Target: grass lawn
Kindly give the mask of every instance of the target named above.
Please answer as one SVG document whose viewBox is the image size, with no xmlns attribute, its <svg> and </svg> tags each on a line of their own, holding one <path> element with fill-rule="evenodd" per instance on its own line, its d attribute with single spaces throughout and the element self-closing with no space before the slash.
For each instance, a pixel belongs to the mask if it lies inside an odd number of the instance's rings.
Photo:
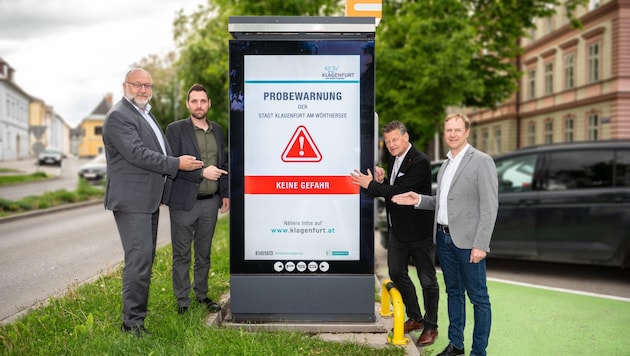
<svg viewBox="0 0 630 356">
<path fill-rule="evenodd" d="M 630 302 L 511 284 L 497 281 L 488 281 L 488 285 L 492 307 L 492 329 L 487 351 L 489 355 L 531 356 L 540 355 L 630 355 Z M 448 329 L 447 298 L 441 273 L 437 273 L 441 289 L 438 316 L 439 336 L 435 344 L 425 348 L 427 356 L 436 355 L 448 345 Z M 473 306 L 468 302 L 465 335 L 465 349 L 467 353 L 471 352 L 473 320 Z M 410 269 L 412 278 L 418 287 L 419 285 L 415 271 Z"/>
</svg>

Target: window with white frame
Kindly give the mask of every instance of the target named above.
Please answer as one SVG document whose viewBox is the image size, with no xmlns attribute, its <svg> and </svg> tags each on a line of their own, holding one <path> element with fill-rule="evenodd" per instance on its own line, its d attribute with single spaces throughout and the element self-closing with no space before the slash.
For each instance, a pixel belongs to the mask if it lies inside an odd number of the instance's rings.
<svg viewBox="0 0 630 356">
<path fill-rule="evenodd" d="M 565 81 L 565 89 L 570 89 L 574 87 L 574 53 L 569 53 L 565 55 L 564 59 L 564 63 L 565 69 L 564 67 Z"/>
<path fill-rule="evenodd" d="M 591 113 L 588 117 L 588 139 L 594 141 L 599 139 L 599 115 L 596 113 Z"/>
<path fill-rule="evenodd" d="M 600 60 L 599 56 L 600 48 L 599 42 L 596 42 L 588 46 L 588 73 L 589 83 L 595 82 L 599 80 L 599 66 Z"/>
<path fill-rule="evenodd" d="M 536 142 L 535 128 L 535 124 L 534 122 L 530 122 L 528 126 L 528 130 L 527 134 L 528 136 L 528 140 L 527 138 L 528 145 L 534 145 Z"/>
<path fill-rule="evenodd" d="M 589 0 L 588 7 L 589 10 L 593 10 L 599 7 L 600 3 L 600 0 Z"/>
<path fill-rule="evenodd" d="M 549 62 L 545 64 L 545 94 L 552 94 L 553 92 L 553 62 Z"/>
<path fill-rule="evenodd" d="M 544 19 L 544 28 L 545 34 L 548 34 L 552 32 L 553 28 L 552 18 L 550 17 L 548 17 Z"/>
<path fill-rule="evenodd" d="M 573 142 L 574 140 L 574 119 L 571 117 L 569 117 L 565 119 L 564 124 L 564 130 L 565 142 Z"/>
<path fill-rule="evenodd" d="M 482 131 L 482 135 L 481 150 L 485 152 L 489 151 L 488 150 L 489 142 L 489 136 L 488 129 L 483 129 Z"/>
<path fill-rule="evenodd" d="M 501 127 L 496 127 L 494 131 L 494 142 L 495 154 L 497 154 L 501 153 Z"/>
<path fill-rule="evenodd" d="M 535 79 L 536 71 L 533 69 L 528 71 L 528 99 L 534 99 L 535 97 Z"/>
<path fill-rule="evenodd" d="M 545 143 L 548 144 L 553 143 L 553 123 L 551 119 L 550 119 L 545 122 L 545 136 L 544 134 L 545 139 Z"/>
</svg>

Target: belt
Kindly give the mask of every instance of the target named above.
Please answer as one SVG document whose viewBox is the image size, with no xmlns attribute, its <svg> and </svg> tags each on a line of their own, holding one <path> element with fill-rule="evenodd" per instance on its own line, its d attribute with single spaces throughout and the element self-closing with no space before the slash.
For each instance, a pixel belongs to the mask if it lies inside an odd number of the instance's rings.
<svg viewBox="0 0 630 356">
<path fill-rule="evenodd" d="M 197 196 L 197 200 L 202 200 L 209 199 L 213 198 L 215 194 L 201 194 Z"/>
<path fill-rule="evenodd" d="M 450 234 L 450 231 L 448 226 L 446 225 L 437 224 L 437 226 L 438 230 L 442 231 L 447 234 Z"/>
</svg>

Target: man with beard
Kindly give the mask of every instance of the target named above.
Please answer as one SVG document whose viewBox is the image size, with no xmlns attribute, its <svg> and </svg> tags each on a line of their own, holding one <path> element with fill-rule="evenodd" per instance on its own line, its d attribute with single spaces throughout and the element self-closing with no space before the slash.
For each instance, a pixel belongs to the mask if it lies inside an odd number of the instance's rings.
<svg viewBox="0 0 630 356">
<path fill-rule="evenodd" d="M 165 202 L 171 182 L 167 177 L 173 178 L 181 171 L 196 170 L 203 166 L 203 162 L 190 155 L 173 157 L 169 146 L 155 118 L 150 114 L 152 91 L 152 79 L 149 73 L 141 68 L 134 68 L 127 73 L 123 85 L 124 97 L 108 112 L 104 121 L 102 132 L 107 162 L 107 180 L 104 203 L 106 209 L 113 211 L 124 252 L 124 265 L 122 281 L 122 330 L 140 336 L 148 333 L 144 325 L 146 315 L 152 267 L 156 249 L 159 212 L 160 204 Z"/>
<path fill-rule="evenodd" d="M 207 91 L 201 84 L 194 84 L 188 91 L 186 103 L 191 117 L 168 124 L 166 132 L 167 140 L 175 155 L 185 154 L 200 157 L 204 163 L 204 168 L 188 172 L 180 172 L 173 181 L 171 193 L 168 203 L 170 211 L 172 250 L 173 256 L 172 276 L 173 290 L 177 300 L 178 314 L 183 314 L 189 309 L 191 285 L 189 270 L 191 262 L 191 248 L 194 244 L 194 293 L 196 301 L 204 306 L 211 312 L 218 312 L 222 307 L 208 297 L 208 276 L 211 264 L 211 245 L 219 212 L 224 213 L 229 210 L 228 185 L 225 151 L 225 142 L 222 127 L 206 117 L 211 104 Z"/>
</svg>

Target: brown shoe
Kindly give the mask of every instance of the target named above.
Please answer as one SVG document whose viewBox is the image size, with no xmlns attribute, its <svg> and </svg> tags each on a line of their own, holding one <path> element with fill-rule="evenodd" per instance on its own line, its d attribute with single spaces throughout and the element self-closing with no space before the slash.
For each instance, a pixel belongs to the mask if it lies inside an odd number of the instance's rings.
<svg viewBox="0 0 630 356">
<path fill-rule="evenodd" d="M 417 341 L 417 345 L 420 346 L 427 346 L 432 345 L 435 341 L 438 335 L 438 333 L 437 329 L 424 329 Z"/>
<path fill-rule="evenodd" d="M 412 331 L 416 330 L 420 330 L 424 328 L 423 321 L 417 321 L 413 319 L 408 319 L 404 324 L 404 333 L 406 334 Z"/>
</svg>

